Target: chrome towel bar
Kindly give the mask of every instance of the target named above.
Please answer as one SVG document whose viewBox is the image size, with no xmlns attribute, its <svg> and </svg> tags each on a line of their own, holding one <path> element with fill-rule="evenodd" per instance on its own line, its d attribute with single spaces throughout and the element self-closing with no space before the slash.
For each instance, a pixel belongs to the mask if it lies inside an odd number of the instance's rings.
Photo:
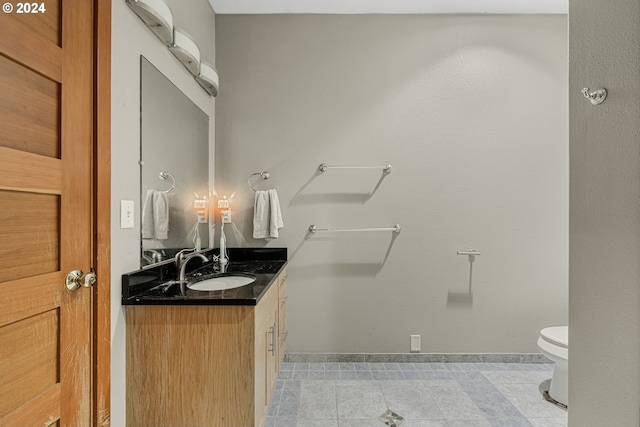
<svg viewBox="0 0 640 427">
<path fill-rule="evenodd" d="M 310 233 L 325 232 L 369 232 L 388 231 L 392 231 L 396 233 L 399 233 L 401 229 L 400 225 L 396 223 L 396 225 L 392 227 L 376 228 L 367 228 L 345 229 L 318 228 L 316 225 L 311 225 L 308 229 Z"/>
<path fill-rule="evenodd" d="M 384 172 L 388 174 L 390 173 L 392 168 L 391 164 L 383 166 L 344 166 L 328 165 L 325 163 L 321 163 L 317 169 L 321 172 L 325 172 L 329 169 L 383 169 Z"/>
</svg>

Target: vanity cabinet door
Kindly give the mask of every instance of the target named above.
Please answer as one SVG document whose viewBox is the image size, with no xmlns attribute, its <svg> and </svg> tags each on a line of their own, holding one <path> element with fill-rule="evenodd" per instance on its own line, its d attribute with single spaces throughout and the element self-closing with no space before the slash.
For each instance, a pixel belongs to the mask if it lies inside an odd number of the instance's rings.
<svg viewBox="0 0 640 427">
<path fill-rule="evenodd" d="M 278 311 L 278 286 L 272 286 L 271 288 L 259 303 L 255 310 L 255 322 L 256 326 L 255 347 L 255 425 L 260 427 L 264 425 L 265 420 L 278 372 L 277 359 Z"/>
<path fill-rule="evenodd" d="M 284 360 L 286 349 L 287 332 L 286 321 L 286 311 L 287 295 L 286 282 L 287 274 L 285 269 L 279 277 L 279 300 L 278 317 L 279 333 L 278 364 L 280 366 Z"/>
<path fill-rule="evenodd" d="M 261 324 L 256 327 L 255 349 L 256 353 L 255 370 L 255 426 L 263 426 L 263 422 L 269 402 L 267 400 L 267 375 L 268 339 L 267 335 L 268 325 L 268 319 L 264 318 Z"/>
<path fill-rule="evenodd" d="M 269 405 L 275 388 L 275 384 L 279 375 L 278 338 L 278 333 L 279 329 L 278 324 L 278 310 L 277 287 L 274 286 L 274 300 L 269 311 L 269 321 L 267 349 L 267 406 Z"/>
</svg>

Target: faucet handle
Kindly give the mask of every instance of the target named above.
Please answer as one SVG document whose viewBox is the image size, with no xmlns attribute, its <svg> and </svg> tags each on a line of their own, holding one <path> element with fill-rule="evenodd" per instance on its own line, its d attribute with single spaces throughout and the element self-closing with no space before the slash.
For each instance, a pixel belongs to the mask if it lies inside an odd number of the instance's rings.
<svg viewBox="0 0 640 427">
<path fill-rule="evenodd" d="M 186 248 L 181 250 L 175 255 L 175 259 L 176 267 L 179 269 L 185 259 L 186 254 L 190 252 L 194 252 L 196 248 Z"/>
<path fill-rule="evenodd" d="M 195 248 L 185 248 L 176 253 L 175 257 L 178 258 L 178 257 L 182 257 L 187 253 L 195 251 Z"/>
</svg>

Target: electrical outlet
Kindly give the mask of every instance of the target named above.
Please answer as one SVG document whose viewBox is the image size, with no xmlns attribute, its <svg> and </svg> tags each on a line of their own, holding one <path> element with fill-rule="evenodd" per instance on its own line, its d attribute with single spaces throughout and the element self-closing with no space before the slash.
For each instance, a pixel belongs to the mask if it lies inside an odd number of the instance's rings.
<svg viewBox="0 0 640 427">
<path fill-rule="evenodd" d="M 410 352 L 415 353 L 419 353 L 421 350 L 421 336 L 419 335 L 410 335 Z"/>
<path fill-rule="evenodd" d="M 220 210 L 221 213 L 222 223 L 231 223 L 231 211 L 230 209 Z"/>
<path fill-rule="evenodd" d="M 205 223 L 205 225 L 208 221 L 207 215 L 207 211 L 205 210 L 198 210 L 197 213 L 198 223 Z"/>
<path fill-rule="evenodd" d="M 208 223 L 208 200 L 204 198 L 203 199 L 197 198 L 194 201 L 194 208 L 196 212 L 198 220 L 198 223 Z"/>
</svg>

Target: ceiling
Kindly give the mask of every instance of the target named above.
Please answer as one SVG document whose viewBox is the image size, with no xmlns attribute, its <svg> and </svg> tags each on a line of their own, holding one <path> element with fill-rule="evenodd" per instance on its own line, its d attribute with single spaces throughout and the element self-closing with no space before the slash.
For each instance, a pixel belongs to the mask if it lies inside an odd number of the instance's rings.
<svg viewBox="0 0 640 427">
<path fill-rule="evenodd" d="M 209 0 L 216 14 L 447 14 L 451 13 L 472 14 L 568 14 L 568 0 Z"/>
</svg>

